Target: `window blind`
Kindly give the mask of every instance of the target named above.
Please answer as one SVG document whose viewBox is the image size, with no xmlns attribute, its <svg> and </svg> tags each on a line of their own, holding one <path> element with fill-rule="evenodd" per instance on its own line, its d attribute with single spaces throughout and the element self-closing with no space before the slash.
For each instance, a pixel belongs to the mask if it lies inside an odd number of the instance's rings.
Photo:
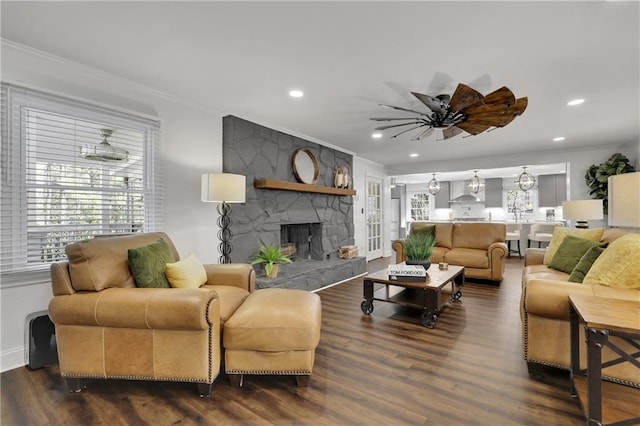
<svg viewBox="0 0 640 426">
<path fill-rule="evenodd" d="M 116 234 L 153 231 L 161 228 L 163 190 L 159 165 L 160 122 L 65 98 L 7 84 L 2 84 L 2 149 L 1 164 L 2 182 L 0 234 L 2 238 L 0 257 L 3 272 L 46 266 L 49 262 L 65 260 L 64 247 L 69 243 L 102 234 Z M 107 143 L 116 149 L 128 151 L 127 161 L 100 161 L 80 154 L 100 144 Z M 112 134 L 105 139 L 100 129 L 112 129 Z"/>
</svg>

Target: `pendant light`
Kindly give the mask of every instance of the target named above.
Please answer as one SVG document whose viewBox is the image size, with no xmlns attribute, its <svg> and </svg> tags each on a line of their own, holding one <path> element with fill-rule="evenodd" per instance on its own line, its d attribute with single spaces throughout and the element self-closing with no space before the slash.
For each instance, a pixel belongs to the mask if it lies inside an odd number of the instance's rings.
<svg viewBox="0 0 640 426">
<path fill-rule="evenodd" d="M 527 191 L 533 188 L 536 182 L 535 177 L 526 171 L 527 167 L 523 165 L 523 172 L 519 176 L 516 182 L 519 188 L 523 191 Z"/>
<path fill-rule="evenodd" d="M 441 184 L 440 183 L 435 177 L 436 173 L 432 173 L 433 177 L 428 183 L 428 192 L 433 195 L 435 195 L 439 192 L 441 188 Z"/>
<path fill-rule="evenodd" d="M 485 186 L 484 180 L 478 177 L 477 172 L 477 170 L 476 170 L 468 185 L 468 187 L 471 192 L 476 194 L 484 190 Z"/>
</svg>

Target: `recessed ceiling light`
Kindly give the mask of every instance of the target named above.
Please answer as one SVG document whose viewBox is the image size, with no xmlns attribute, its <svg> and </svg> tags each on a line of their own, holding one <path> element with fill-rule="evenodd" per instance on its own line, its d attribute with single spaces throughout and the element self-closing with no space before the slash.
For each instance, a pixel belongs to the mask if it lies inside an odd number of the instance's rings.
<svg viewBox="0 0 640 426">
<path fill-rule="evenodd" d="M 556 137 L 552 139 L 554 140 L 552 141 L 557 142 L 564 141 L 565 139 L 565 137 Z"/>
<path fill-rule="evenodd" d="M 412 153 L 408 156 L 413 157 L 418 157 L 418 154 L 416 153 Z"/>
<path fill-rule="evenodd" d="M 585 100 L 583 99 L 575 99 L 568 102 L 567 103 L 568 106 L 574 106 L 579 105 L 585 102 Z"/>
<path fill-rule="evenodd" d="M 305 94 L 300 90 L 291 90 L 289 93 L 290 96 L 295 98 L 299 98 L 303 96 Z"/>
<path fill-rule="evenodd" d="M 382 133 L 376 132 L 371 135 L 372 138 L 377 139 L 382 138 Z"/>
</svg>

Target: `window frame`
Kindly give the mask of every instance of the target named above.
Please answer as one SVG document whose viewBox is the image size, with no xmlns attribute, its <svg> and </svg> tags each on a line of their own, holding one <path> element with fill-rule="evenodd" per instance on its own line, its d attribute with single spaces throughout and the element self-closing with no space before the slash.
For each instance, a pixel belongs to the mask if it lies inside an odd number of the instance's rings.
<svg viewBox="0 0 640 426">
<path fill-rule="evenodd" d="M 412 222 L 424 221 L 429 220 L 431 212 L 431 196 L 427 190 L 422 191 L 408 191 L 407 197 L 409 206 L 408 213 L 408 220 Z M 422 195 L 426 202 L 426 207 L 424 206 L 420 208 L 421 212 L 426 213 L 426 218 L 414 218 L 414 211 L 418 209 L 413 207 L 413 203 L 414 197 Z"/>
<path fill-rule="evenodd" d="M 108 123 L 113 126 L 131 129 L 142 134 L 142 191 L 144 207 L 142 228 L 134 231 L 150 232 L 162 229 L 162 210 L 163 192 L 160 156 L 160 120 L 156 117 L 149 117 L 96 104 L 81 100 L 49 93 L 8 83 L 2 82 L 0 100 L 2 108 L 2 140 L 0 170 L 2 181 L 2 191 L 0 199 L 3 214 L 0 223 L 0 237 L 2 237 L 0 259 L 2 281 L 17 274 L 47 270 L 52 262 L 67 258 L 39 262 L 29 261 L 28 256 L 29 237 L 27 212 L 28 191 L 33 188 L 33 184 L 27 181 L 29 166 L 27 162 L 27 135 L 23 113 L 27 109 L 45 111 L 70 117 L 74 119 L 90 122 Z M 107 187 L 97 193 L 104 194 L 111 192 Z M 101 227 L 108 226 L 108 222 L 101 221 Z M 15 250 L 17 254 L 9 253 Z"/>
</svg>

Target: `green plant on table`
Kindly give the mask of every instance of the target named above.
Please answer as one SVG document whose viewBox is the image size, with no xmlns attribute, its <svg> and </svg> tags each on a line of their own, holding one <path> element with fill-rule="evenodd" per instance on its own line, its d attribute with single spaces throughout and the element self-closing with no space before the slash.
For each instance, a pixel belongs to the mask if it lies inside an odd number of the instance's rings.
<svg viewBox="0 0 640 426">
<path fill-rule="evenodd" d="M 292 263 L 291 259 L 286 255 L 282 251 L 281 247 L 276 245 L 272 246 L 262 246 L 256 254 L 253 255 L 254 259 L 251 263 L 251 265 L 262 264 L 264 265 L 265 272 L 267 276 L 271 276 L 273 268 L 275 264 L 279 264 Z"/>
<path fill-rule="evenodd" d="M 433 234 L 417 233 L 413 233 L 404 240 L 404 250 L 409 260 L 420 261 L 425 261 L 430 259 L 433 249 L 436 244 L 436 239 Z"/>
</svg>

